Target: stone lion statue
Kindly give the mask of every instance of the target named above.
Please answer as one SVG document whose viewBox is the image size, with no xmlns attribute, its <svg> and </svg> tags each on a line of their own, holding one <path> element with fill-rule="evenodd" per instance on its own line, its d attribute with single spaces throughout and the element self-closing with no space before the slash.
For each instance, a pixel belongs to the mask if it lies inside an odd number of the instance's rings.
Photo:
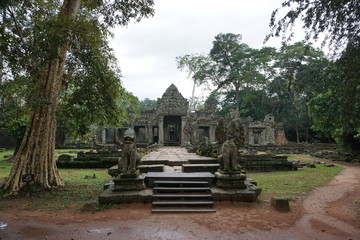
<svg viewBox="0 0 360 240">
<path fill-rule="evenodd" d="M 239 118 L 237 118 L 232 120 L 228 126 L 227 131 L 227 140 L 223 144 L 221 148 L 222 154 L 218 156 L 218 161 L 220 165 L 220 169 L 219 170 L 225 173 L 231 172 L 235 172 L 235 173 L 240 171 L 239 164 L 239 160 L 240 160 L 238 152 L 239 148 L 243 146 L 244 142 L 244 131 L 243 126 Z"/>
<path fill-rule="evenodd" d="M 125 131 L 123 141 L 122 153 L 121 158 L 122 172 L 125 173 L 134 173 L 136 172 L 137 162 L 137 151 L 135 141 L 135 132 L 134 130 L 129 128 Z"/>
</svg>

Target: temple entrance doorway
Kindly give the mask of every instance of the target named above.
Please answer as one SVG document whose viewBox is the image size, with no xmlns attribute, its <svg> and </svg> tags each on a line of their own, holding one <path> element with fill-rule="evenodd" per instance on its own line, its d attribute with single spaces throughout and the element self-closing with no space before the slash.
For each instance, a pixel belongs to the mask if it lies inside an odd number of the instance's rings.
<svg viewBox="0 0 360 240">
<path fill-rule="evenodd" d="M 181 116 L 165 116 L 164 119 L 164 145 L 169 146 L 180 146 L 181 144 Z"/>
</svg>

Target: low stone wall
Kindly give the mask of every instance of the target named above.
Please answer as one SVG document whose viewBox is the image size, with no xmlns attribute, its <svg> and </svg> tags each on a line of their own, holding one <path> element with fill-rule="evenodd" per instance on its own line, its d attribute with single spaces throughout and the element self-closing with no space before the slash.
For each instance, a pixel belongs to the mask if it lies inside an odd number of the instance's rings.
<svg viewBox="0 0 360 240">
<path fill-rule="evenodd" d="M 309 154 L 325 150 L 330 151 L 334 151 L 338 150 L 339 146 L 336 144 L 319 143 L 317 144 L 300 144 L 290 143 L 292 144 L 288 144 L 280 146 L 270 145 L 272 146 L 248 146 L 246 147 L 248 150 L 261 152 L 265 152 L 275 154 Z"/>
<path fill-rule="evenodd" d="M 293 162 L 287 160 L 287 156 L 275 156 L 267 154 L 264 154 L 260 155 L 242 155 L 240 158 L 240 165 L 245 168 L 246 171 L 276 171 L 281 170 L 283 171 L 296 170 L 293 165 Z"/>
</svg>

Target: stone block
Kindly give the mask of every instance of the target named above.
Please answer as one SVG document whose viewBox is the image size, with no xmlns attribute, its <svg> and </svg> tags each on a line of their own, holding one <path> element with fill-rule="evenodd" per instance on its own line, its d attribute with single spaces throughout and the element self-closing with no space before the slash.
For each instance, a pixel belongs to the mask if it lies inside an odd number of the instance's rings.
<svg viewBox="0 0 360 240">
<path fill-rule="evenodd" d="M 138 195 L 139 191 L 124 191 L 120 192 L 114 191 L 115 189 L 111 186 L 102 193 L 98 198 L 100 204 L 109 203 L 132 203 L 139 202 L 139 197 L 138 199 L 139 193 Z"/>
<path fill-rule="evenodd" d="M 213 198 L 214 201 L 227 201 L 248 202 L 255 202 L 261 191 L 261 189 L 253 185 L 250 185 L 254 187 L 249 187 L 245 189 L 223 189 L 215 187 L 211 188 L 211 191 Z"/>
<path fill-rule="evenodd" d="M 74 156 L 66 154 L 63 154 L 58 157 L 58 161 L 73 161 L 74 160 Z"/>
<path fill-rule="evenodd" d="M 246 189 L 247 187 L 245 183 L 246 175 L 241 173 L 228 174 L 224 173 L 217 172 L 215 173 L 216 181 L 216 187 L 226 189 Z"/>
<path fill-rule="evenodd" d="M 182 164 L 182 168 L 183 172 L 208 172 L 215 173 L 219 168 L 219 164 L 215 163 L 216 164 Z"/>
<path fill-rule="evenodd" d="M 156 164 L 154 165 L 139 165 L 138 167 L 141 173 L 154 172 L 163 172 L 164 168 L 165 165 L 163 164 Z"/>
<path fill-rule="evenodd" d="M 289 200 L 289 198 L 287 197 L 272 197 L 271 200 L 271 204 L 276 210 L 281 211 L 290 211 Z"/>
<path fill-rule="evenodd" d="M 130 191 L 141 190 L 145 189 L 144 180 L 144 178 L 140 176 L 135 178 L 123 176 L 125 175 L 123 174 L 122 173 L 121 177 L 118 177 L 113 180 L 114 182 L 114 191 Z"/>
<path fill-rule="evenodd" d="M 147 203 L 151 203 L 153 200 L 152 194 L 153 196 L 153 190 L 151 189 L 145 189 L 138 192 L 138 198 L 139 202 Z"/>
<path fill-rule="evenodd" d="M 85 202 L 85 203 L 82 208 L 81 211 L 84 212 L 95 212 L 97 210 L 98 206 L 98 201 L 94 200 L 89 201 Z"/>
</svg>

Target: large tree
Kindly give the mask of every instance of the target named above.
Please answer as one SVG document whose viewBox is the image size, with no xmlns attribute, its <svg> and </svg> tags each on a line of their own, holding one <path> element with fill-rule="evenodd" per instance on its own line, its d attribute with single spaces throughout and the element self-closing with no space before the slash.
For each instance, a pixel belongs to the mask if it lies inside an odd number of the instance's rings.
<svg viewBox="0 0 360 240">
<path fill-rule="evenodd" d="M 359 56 L 360 34 L 360 1 L 356 0 L 288 0 L 283 2 L 282 7 L 289 10 L 285 14 L 278 19 L 281 11 L 275 10 L 272 15 L 270 22 L 270 26 L 272 31 L 266 38 L 283 35 L 284 42 L 291 39 L 294 33 L 293 28 L 297 20 L 302 20 L 304 28 L 306 32 L 306 40 L 313 39 L 317 40 L 322 33 L 324 36 L 323 43 L 328 43 L 336 50 L 340 50 L 340 57 L 327 73 L 327 77 L 323 78 L 324 83 L 322 91 L 318 93 L 310 103 L 311 109 L 311 114 L 314 121 L 314 128 L 329 133 L 352 150 L 358 150 L 360 143 L 360 136 L 359 109 L 359 87 L 360 85 L 359 70 L 360 61 Z"/>
<path fill-rule="evenodd" d="M 360 63 L 360 42 L 355 43 L 349 43 L 346 49 L 339 60 L 329 66 L 327 70 L 323 72 L 321 78 L 322 82 L 321 91 L 309 101 L 309 106 L 310 114 L 314 122 L 314 128 L 323 132 L 328 136 L 336 139 L 342 144 L 345 149 L 355 152 L 360 152 L 360 73 L 359 69 Z"/>
<path fill-rule="evenodd" d="M 176 57 L 176 60 L 178 69 L 187 71 L 188 73 L 188 78 L 191 78 L 193 82 L 193 85 L 191 99 L 189 104 L 188 115 L 195 107 L 194 105 L 195 101 L 195 90 L 196 86 L 198 86 L 202 84 L 204 84 L 204 79 L 198 78 L 196 75 L 200 73 L 201 69 L 206 65 L 208 61 L 208 57 L 200 54 L 185 54 L 187 55 Z"/>
<path fill-rule="evenodd" d="M 307 75 L 302 74 L 306 69 L 313 65 L 319 66 L 318 62 L 322 62 L 326 61 L 323 52 L 313 48 L 310 44 L 306 44 L 303 42 L 297 42 L 297 43 L 282 46 L 278 52 L 274 66 L 276 70 L 275 78 L 269 84 L 269 92 L 272 96 L 273 99 L 279 101 L 278 110 L 275 115 L 277 118 L 284 122 L 286 128 L 290 129 L 296 133 L 296 141 L 300 143 L 300 131 L 306 137 L 311 125 L 311 123 L 308 114 L 307 102 L 313 97 L 308 86 L 309 83 L 303 78 Z M 315 81 L 316 75 L 312 74 L 312 81 Z M 318 71 L 323 70 L 319 68 Z"/>
<path fill-rule="evenodd" d="M 110 35 L 109 28 L 119 25 L 127 25 L 131 19 L 139 20 L 153 14 L 153 1 L 127 0 L 102 1 L 90 0 L 85 1 L 77 0 L 66 0 L 62 1 L 50 0 L 46 1 L 24 0 L 1 1 L 0 7 L 1 35 L 1 50 L 3 54 L 1 61 L 2 81 L 16 81 L 21 77 L 25 77 L 28 82 L 28 96 L 27 103 L 30 108 L 29 123 L 21 145 L 14 159 L 14 165 L 4 187 L 15 194 L 24 186 L 21 175 L 28 174 L 34 174 L 34 184 L 42 188 L 48 189 L 54 186 L 64 186 L 56 167 L 54 156 L 55 143 L 56 117 L 61 95 L 68 86 L 78 88 L 92 85 L 86 81 L 95 77 L 99 77 L 97 85 L 110 80 L 114 88 L 104 88 L 104 92 L 119 89 L 120 83 L 112 72 L 105 56 L 108 49 L 106 39 Z M 83 64 L 77 68 L 72 63 L 88 61 L 101 62 L 96 68 L 88 68 Z M 106 66 L 105 71 L 102 71 L 101 66 Z M 76 78 L 76 76 L 85 76 L 85 78 Z M 90 86 L 88 94 L 92 94 Z M 87 78 L 88 74 L 93 76 Z"/>
<path fill-rule="evenodd" d="M 232 102 L 232 106 L 239 110 L 241 107 L 241 102 L 240 91 L 245 91 L 248 89 L 257 89 L 263 87 L 269 77 L 269 63 L 272 59 L 272 55 L 276 50 L 272 48 L 253 49 L 246 44 L 241 42 L 242 37 L 238 34 L 229 33 L 225 34 L 218 34 L 213 42 L 213 46 L 208 56 L 199 56 L 192 57 L 188 59 L 189 54 L 177 59 L 181 68 L 185 64 L 192 76 L 194 82 L 203 83 L 209 80 L 216 88 L 214 94 L 223 96 Z M 181 66 L 182 61 L 186 63 Z"/>
<path fill-rule="evenodd" d="M 344 48 L 349 41 L 359 41 L 360 35 L 360 2 L 357 0 L 287 0 L 282 3 L 282 9 L 277 9 L 273 11 L 270 22 L 271 32 L 266 39 L 275 36 L 277 37 L 282 36 L 285 42 L 291 39 L 294 35 L 294 27 L 296 23 L 301 24 L 296 20 L 301 20 L 306 33 L 306 40 L 312 39 L 316 40 L 322 37 L 321 34 L 323 34 L 323 44 L 327 42 L 336 48 Z M 281 13 L 288 10 L 285 14 L 281 16 Z"/>
</svg>

